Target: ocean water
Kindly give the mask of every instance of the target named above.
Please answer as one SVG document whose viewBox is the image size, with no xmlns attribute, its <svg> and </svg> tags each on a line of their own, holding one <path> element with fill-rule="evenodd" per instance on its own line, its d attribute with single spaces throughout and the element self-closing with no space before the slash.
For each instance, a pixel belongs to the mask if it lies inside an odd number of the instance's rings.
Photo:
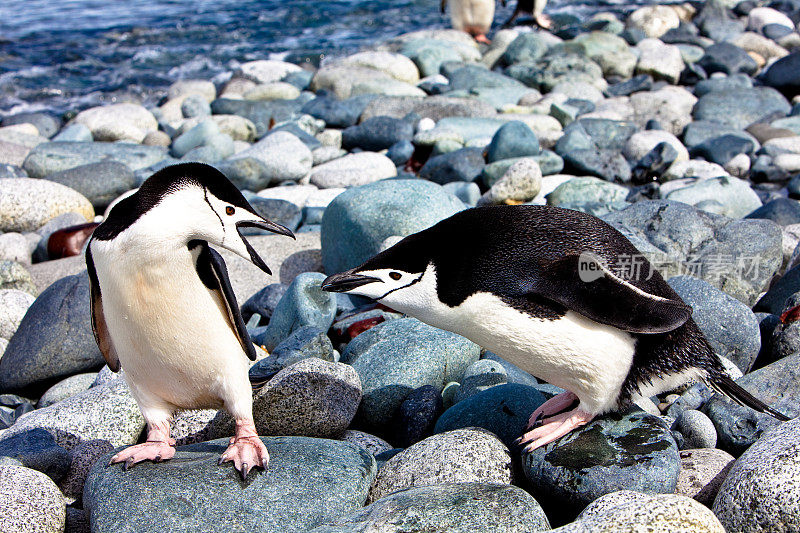
<svg viewBox="0 0 800 533">
<path fill-rule="evenodd" d="M 448 17 L 439 13 L 439 0 L 0 0 L 0 115 L 43 109 L 61 113 L 134 96 L 147 104 L 155 104 L 175 79 L 196 78 L 223 81 L 225 74 L 246 60 L 273 58 L 317 63 L 323 58 L 351 53 L 405 32 L 450 26 Z M 565 0 L 550 0 L 547 13 L 569 12 L 584 17 L 601 10 L 624 11 L 653 0 L 595 0 L 590 4 Z M 515 1 L 504 8 L 497 3 L 496 26 L 508 18 Z"/>
</svg>

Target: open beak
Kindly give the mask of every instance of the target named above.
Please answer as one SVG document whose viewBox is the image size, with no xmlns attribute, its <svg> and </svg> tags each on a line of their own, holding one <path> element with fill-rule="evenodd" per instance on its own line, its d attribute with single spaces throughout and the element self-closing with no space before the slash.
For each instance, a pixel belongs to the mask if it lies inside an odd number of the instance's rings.
<svg viewBox="0 0 800 533">
<path fill-rule="evenodd" d="M 241 221 L 236 223 L 237 232 L 245 246 L 252 262 L 266 273 L 272 275 L 271 271 L 263 260 L 242 234 L 240 229 L 244 227 L 253 227 L 265 230 L 282 235 L 288 236 L 294 239 L 296 238 L 290 229 L 265 219 L 260 221 Z"/>
<path fill-rule="evenodd" d="M 329 292 L 346 292 L 369 283 L 382 281 L 379 278 L 352 273 L 351 271 L 347 271 L 330 276 L 324 280 L 321 286 L 322 289 Z"/>
</svg>

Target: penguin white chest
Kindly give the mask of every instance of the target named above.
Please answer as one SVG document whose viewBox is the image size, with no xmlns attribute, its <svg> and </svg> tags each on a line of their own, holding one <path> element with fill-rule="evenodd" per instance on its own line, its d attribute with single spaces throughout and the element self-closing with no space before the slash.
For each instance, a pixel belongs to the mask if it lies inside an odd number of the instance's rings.
<svg viewBox="0 0 800 533">
<path fill-rule="evenodd" d="M 483 32 L 488 31 L 493 21 L 495 8 L 495 0 L 453 0 L 451 4 L 451 22 L 454 28 L 463 31 L 468 31 L 473 28 Z"/>
<path fill-rule="evenodd" d="M 192 257 L 188 250 L 150 260 L 138 260 L 135 253 L 123 253 L 113 243 L 93 241 L 92 251 L 101 291 L 105 318 L 111 338 L 135 395 L 144 402 L 161 400 L 178 407 L 221 407 L 222 392 L 232 381 L 246 383 L 248 366 L 246 358 L 219 299 L 202 284 L 194 268 Z"/>
</svg>

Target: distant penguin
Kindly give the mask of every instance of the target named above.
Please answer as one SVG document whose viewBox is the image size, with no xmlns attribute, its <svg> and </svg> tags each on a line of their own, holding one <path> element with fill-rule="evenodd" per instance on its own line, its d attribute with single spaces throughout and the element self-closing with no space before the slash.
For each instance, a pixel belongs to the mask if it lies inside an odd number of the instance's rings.
<svg viewBox="0 0 800 533">
<path fill-rule="evenodd" d="M 490 42 L 486 36 L 493 22 L 495 9 L 495 0 L 450 0 L 450 13 L 451 23 L 454 29 L 460 30 L 468 33 L 474 37 L 477 42 L 489 44 Z M 444 15 L 446 5 L 449 0 L 441 0 L 440 10 Z M 505 5 L 505 0 L 503 0 L 503 5 Z"/>
<path fill-rule="evenodd" d="M 532 413 L 526 433 L 519 439 L 529 450 L 543 446 L 604 413 L 629 407 L 635 399 L 668 391 L 692 379 L 701 380 L 740 403 L 784 421 L 788 418 L 764 404 L 736 384 L 725 372 L 721 362 L 690 315 L 692 311 L 642 255 L 620 232 L 596 217 L 581 212 L 546 206 L 492 206 L 465 210 L 421 232 L 409 236 L 357 267 L 324 280 L 323 290 L 366 296 L 436 327 L 460 334 L 534 375 L 568 391 L 551 398 Z M 625 272 L 631 261 L 640 266 L 638 272 Z"/>
<path fill-rule="evenodd" d="M 535 23 L 541 28 L 548 29 L 552 27 L 552 19 L 543 13 L 547 3 L 547 0 L 519 0 L 516 5 L 515 9 L 511 16 L 502 26 L 504 28 L 510 27 L 515 19 L 522 13 L 526 13 L 532 15 Z"/>
<path fill-rule="evenodd" d="M 243 227 L 256 227 L 293 238 L 291 230 L 260 217 L 225 175 L 209 165 L 188 162 L 164 168 L 145 181 L 137 192 L 117 203 L 100 226 L 95 229 L 85 254 L 90 280 L 92 326 L 101 351 L 111 370 L 125 369 L 125 379 L 148 425 L 147 442 L 120 451 L 111 462 L 124 462 L 126 468 L 143 460 L 161 461 L 175 456 L 174 440 L 170 438 L 170 421 L 176 410 L 205 408 L 226 409 L 236 420 L 235 434 L 219 462 L 232 461 L 244 479 L 252 467 L 268 467 L 268 451 L 256 433 L 252 411 L 252 388 L 248 378 L 249 360 L 257 357 L 242 319 L 223 259 L 210 245 L 221 246 L 243 257 L 269 274 L 270 270 L 241 233 Z"/>
</svg>

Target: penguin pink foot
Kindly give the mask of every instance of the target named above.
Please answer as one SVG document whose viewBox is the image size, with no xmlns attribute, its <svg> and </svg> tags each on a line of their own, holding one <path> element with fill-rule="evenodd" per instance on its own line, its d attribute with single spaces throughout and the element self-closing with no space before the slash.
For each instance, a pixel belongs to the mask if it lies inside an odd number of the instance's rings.
<svg viewBox="0 0 800 533">
<path fill-rule="evenodd" d="M 526 429 L 529 430 L 533 428 L 540 419 L 553 416 L 562 412 L 579 400 L 574 393 L 568 391 L 559 394 L 549 399 L 536 409 L 530 416 Z"/>
<path fill-rule="evenodd" d="M 482 43 L 490 46 L 491 42 L 485 34 L 480 34 L 474 36 L 475 41 L 479 43 Z"/>
<path fill-rule="evenodd" d="M 550 29 L 553 24 L 552 19 L 548 16 L 543 14 L 539 14 L 534 17 L 536 24 L 540 27 L 544 29 Z"/>
<path fill-rule="evenodd" d="M 527 444 L 524 449 L 525 452 L 530 452 L 535 449 L 550 443 L 572 431 L 573 430 L 586 424 L 595 418 L 595 415 L 586 412 L 578 408 L 543 420 L 542 425 L 524 434 L 517 442 L 522 445 Z"/>
<path fill-rule="evenodd" d="M 235 467 L 241 474 L 243 480 L 246 479 L 251 469 L 260 467 L 266 470 L 268 466 L 269 456 L 267 449 L 258 435 L 254 424 L 252 420 L 236 420 L 236 435 L 230 439 L 229 446 L 219 459 L 219 464 L 232 461 Z"/>
<path fill-rule="evenodd" d="M 125 470 L 142 461 L 149 460 L 157 463 L 173 458 L 176 451 L 174 447 L 176 441 L 169 437 L 169 427 L 167 423 L 163 423 L 148 427 L 148 440 L 144 443 L 128 447 L 113 456 L 109 464 L 124 462 L 124 468 Z"/>
</svg>

